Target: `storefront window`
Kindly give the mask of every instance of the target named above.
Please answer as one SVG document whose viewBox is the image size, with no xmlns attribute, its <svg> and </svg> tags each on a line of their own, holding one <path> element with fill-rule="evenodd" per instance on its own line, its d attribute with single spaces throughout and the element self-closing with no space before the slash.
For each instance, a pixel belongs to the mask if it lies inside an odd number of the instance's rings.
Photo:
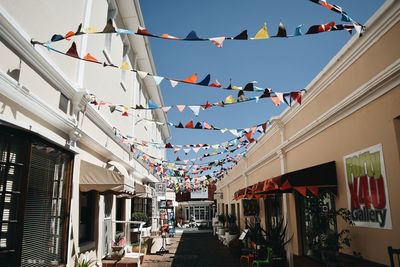
<svg viewBox="0 0 400 267">
<path fill-rule="evenodd" d="M 190 216 L 194 214 L 195 220 L 210 220 L 210 207 L 208 206 L 192 206 L 190 207 L 186 207 L 185 209 L 185 213 L 186 217 L 185 220 L 190 220 Z"/>
<path fill-rule="evenodd" d="M 266 221 L 272 226 L 276 226 L 277 224 L 280 220 L 283 215 L 282 214 L 282 194 L 274 194 L 276 195 L 271 195 L 266 198 L 265 201 L 265 207 Z"/>
</svg>

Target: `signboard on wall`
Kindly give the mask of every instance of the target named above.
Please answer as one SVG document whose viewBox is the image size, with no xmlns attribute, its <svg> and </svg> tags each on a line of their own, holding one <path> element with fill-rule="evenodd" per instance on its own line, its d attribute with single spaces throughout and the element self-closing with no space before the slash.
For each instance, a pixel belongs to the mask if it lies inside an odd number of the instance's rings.
<svg viewBox="0 0 400 267">
<path fill-rule="evenodd" d="M 159 182 L 155 183 L 155 195 L 158 196 L 165 196 L 166 194 L 166 184 L 162 182 Z"/>
<path fill-rule="evenodd" d="M 391 217 L 388 192 L 387 187 L 387 180 L 385 170 L 382 145 L 379 144 L 351 154 L 344 157 L 346 184 L 348 200 L 348 205 L 351 212 L 352 219 L 356 226 L 384 229 L 392 229 Z"/>
<path fill-rule="evenodd" d="M 203 190 L 194 191 L 190 193 L 191 195 L 191 199 L 208 199 L 208 188 L 205 188 L 204 192 Z"/>
</svg>

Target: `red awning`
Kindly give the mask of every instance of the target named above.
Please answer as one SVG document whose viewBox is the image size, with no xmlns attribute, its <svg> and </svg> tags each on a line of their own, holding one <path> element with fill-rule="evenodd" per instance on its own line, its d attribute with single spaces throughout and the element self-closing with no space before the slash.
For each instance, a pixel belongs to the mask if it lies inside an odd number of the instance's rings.
<svg viewBox="0 0 400 267">
<path fill-rule="evenodd" d="M 336 166 L 334 161 L 314 166 L 285 174 L 272 178 L 270 178 L 243 189 L 238 190 L 234 195 L 234 199 L 237 200 L 244 198 L 252 199 L 253 198 L 259 199 L 260 198 L 265 198 L 269 195 L 279 193 L 286 193 L 296 191 L 305 196 L 308 192 L 314 195 L 318 195 L 320 188 L 331 188 L 335 193 L 337 187 Z"/>
</svg>

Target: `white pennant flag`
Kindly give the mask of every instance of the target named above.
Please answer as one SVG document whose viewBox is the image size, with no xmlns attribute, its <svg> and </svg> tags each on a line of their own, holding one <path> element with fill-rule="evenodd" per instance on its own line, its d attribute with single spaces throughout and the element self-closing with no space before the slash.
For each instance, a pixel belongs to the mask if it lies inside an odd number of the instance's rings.
<svg viewBox="0 0 400 267">
<path fill-rule="evenodd" d="M 200 106 L 188 106 L 192 111 L 196 117 L 197 116 L 198 116 L 200 110 Z"/>
<path fill-rule="evenodd" d="M 178 81 L 172 80 L 170 80 L 171 85 L 174 89 L 178 83 Z"/>
<path fill-rule="evenodd" d="M 162 107 L 163 112 L 165 112 L 165 113 L 169 111 L 171 108 L 171 106 L 164 106 L 166 107 Z"/>
<path fill-rule="evenodd" d="M 190 152 L 192 150 L 190 148 L 187 148 L 183 149 L 186 154 Z"/>
<path fill-rule="evenodd" d="M 238 137 L 239 135 L 238 136 L 238 131 L 236 129 L 232 129 L 228 131 L 234 135 L 234 136 Z"/>
<path fill-rule="evenodd" d="M 284 103 L 283 93 L 275 93 L 278 98 L 282 104 L 283 103 Z"/>
<path fill-rule="evenodd" d="M 225 128 L 224 129 L 220 129 L 221 133 L 224 133 L 229 129 Z"/>
<path fill-rule="evenodd" d="M 144 79 L 148 74 L 148 72 L 138 71 L 137 72 L 141 79 Z"/>
<path fill-rule="evenodd" d="M 176 106 L 179 111 L 179 112 L 183 112 L 183 110 L 184 110 L 186 106 L 184 105 L 176 105 Z"/>
<path fill-rule="evenodd" d="M 359 25 L 355 23 L 353 23 L 354 27 L 354 28 L 357 32 L 358 34 L 362 33 L 362 26 Z"/>
<path fill-rule="evenodd" d="M 215 37 L 213 38 L 209 38 L 210 41 L 219 48 L 222 48 L 223 47 L 223 43 L 226 38 L 224 37 Z"/>
<path fill-rule="evenodd" d="M 194 147 L 192 148 L 195 153 L 197 154 L 200 149 L 202 148 L 200 147 Z"/>
<path fill-rule="evenodd" d="M 164 77 L 157 76 L 153 76 L 153 78 L 156 84 L 159 85 L 162 81 L 164 78 Z"/>
<path fill-rule="evenodd" d="M 261 97 L 257 96 L 255 98 L 256 103 L 258 103 L 258 102 L 260 98 Z"/>
</svg>

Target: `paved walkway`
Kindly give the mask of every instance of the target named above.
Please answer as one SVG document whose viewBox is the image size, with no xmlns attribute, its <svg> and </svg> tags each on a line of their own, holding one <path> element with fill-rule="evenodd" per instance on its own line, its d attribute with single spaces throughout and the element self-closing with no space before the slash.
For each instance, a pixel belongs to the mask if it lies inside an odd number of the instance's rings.
<svg viewBox="0 0 400 267">
<path fill-rule="evenodd" d="M 166 247 L 169 252 L 162 255 L 146 255 L 143 262 L 142 267 L 191 267 L 203 267 L 216 266 L 233 267 L 240 266 L 239 262 L 239 258 L 232 255 L 227 247 L 222 244 L 217 238 L 207 231 L 185 231 L 182 233 L 177 233 L 176 237 L 171 238 L 171 244 Z"/>
</svg>

